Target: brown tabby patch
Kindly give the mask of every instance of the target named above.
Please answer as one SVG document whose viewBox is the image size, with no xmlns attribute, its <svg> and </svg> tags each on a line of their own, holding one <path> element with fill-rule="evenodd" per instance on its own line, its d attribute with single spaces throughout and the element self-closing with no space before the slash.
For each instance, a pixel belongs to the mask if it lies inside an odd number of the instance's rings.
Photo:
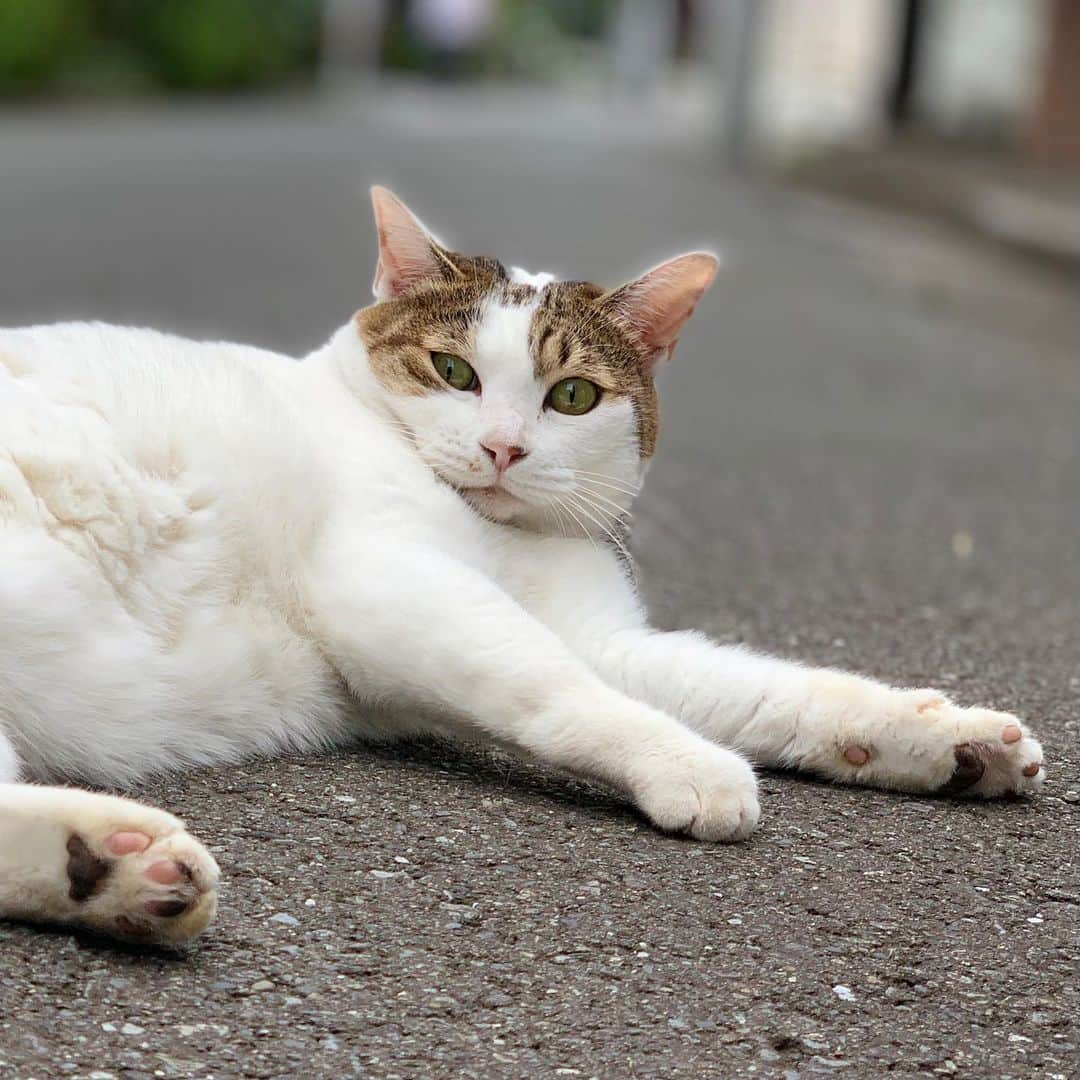
<svg viewBox="0 0 1080 1080">
<path fill-rule="evenodd" d="M 645 356 L 608 304 L 604 303 L 605 291 L 596 285 L 584 282 L 553 282 L 545 288 L 530 328 L 530 348 L 537 377 L 548 386 L 568 377 L 583 377 L 597 384 L 607 396 L 629 397 L 636 414 L 641 457 L 649 457 L 654 453 L 659 429 L 658 401 L 654 381 L 643 372 Z"/>
<path fill-rule="evenodd" d="M 445 389 L 445 384 L 432 367 L 431 352 L 446 352 L 467 358 L 473 353 L 474 331 L 485 298 L 504 288 L 512 288 L 502 265 L 495 260 L 483 257 L 471 258 L 440 251 L 444 264 L 444 275 L 424 281 L 400 297 L 379 303 L 358 312 L 356 322 L 375 376 L 389 392 L 406 395 L 420 395 Z"/>
<path fill-rule="evenodd" d="M 510 282 L 504 266 L 490 257 L 468 257 L 439 250 L 444 272 L 410 289 L 405 295 L 361 310 L 355 319 L 375 376 L 390 393 L 420 395 L 446 389 L 431 363 L 432 352 L 447 352 L 470 360 L 474 350 L 476 325 L 486 300 L 513 306 L 535 302 L 538 292 L 534 286 Z M 597 383 L 606 396 L 630 398 L 636 416 L 641 457 L 654 454 L 659 426 L 658 402 L 653 380 L 645 374 L 642 351 L 605 299 L 604 289 L 586 282 L 552 282 L 539 293 L 540 301 L 530 327 L 529 346 L 537 378 L 548 387 L 568 377 L 582 377 Z"/>
</svg>

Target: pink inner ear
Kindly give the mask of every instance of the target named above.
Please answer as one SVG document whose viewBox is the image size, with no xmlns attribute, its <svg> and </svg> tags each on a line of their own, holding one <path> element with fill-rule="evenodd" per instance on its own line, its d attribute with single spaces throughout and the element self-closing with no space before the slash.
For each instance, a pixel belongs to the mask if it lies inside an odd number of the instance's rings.
<svg viewBox="0 0 1080 1080">
<path fill-rule="evenodd" d="M 610 294 L 609 301 L 620 318 L 646 347 L 650 356 L 649 367 L 672 354 L 682 328 L 693 312 L 696 305 L 713 282 L 719 266 L 717 258 L 709 253 L 692 253 L 677 257 L 662 264 Z"/>
<path fill-rule="evenodd" d="M 371 194 L 379 245 L 379 258 L 375 273 L 373 288 L 377 300 L 386 300 L 398 297 L 423 280 L 441 275 L 447 263 L 439 255 L 439 245 L 427 230 L 399 199 L 385 188 L 374 187 Z"/>
</svg>

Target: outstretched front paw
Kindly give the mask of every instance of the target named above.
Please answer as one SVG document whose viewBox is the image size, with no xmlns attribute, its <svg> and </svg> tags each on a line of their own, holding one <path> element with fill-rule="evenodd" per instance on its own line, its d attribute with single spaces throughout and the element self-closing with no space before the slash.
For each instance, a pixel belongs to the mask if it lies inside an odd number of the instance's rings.
<svg viewBox="0 0 1080 1080">
<path fill-rule="evenodd" d="M 838 770 L 845 779 L 887 788 L 984 798 L 1036 792 L 1045 779 L 1042 748 L 1023 722 L 1010 714 L 979 708 L 961 708 L 934 690 L 892 691 L 879 716 L 851 726 L 836 748 Z"/>
<path fill-rule="evenodd" d="M 138 821 L 123 828 L 82 829 L 72 833 L 67 841 L 69 896 L 76 908 L 76 921 L 104 933 L 138 942 L 177 945 L 187 942 L 205 929 L 215 913 L 218 867 L 207 851 L 181 828 L 158 829 L 156 820 Z"/>
<path fill-rule="evenodd" d="M 683 745 L 655 749 L 643 757 L 637 768 L 638 776 L 633 786 L 637 804 L 656 826 L 665 831 L 687 834 L 698 840 L 728 842 L 745 840 L 756 827 L 760 815 L 756 778 L 750 765 L 737 753 L 688 737 Z"/>
</svg>

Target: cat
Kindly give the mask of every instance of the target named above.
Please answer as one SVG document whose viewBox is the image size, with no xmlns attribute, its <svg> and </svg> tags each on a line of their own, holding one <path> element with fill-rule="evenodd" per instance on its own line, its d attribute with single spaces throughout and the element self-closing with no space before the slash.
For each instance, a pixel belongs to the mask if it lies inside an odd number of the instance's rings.
<svg viewBox="0 0 1080 1080">
<path fill-rule="evenodd" d="M 623 545 L 623 527 L 658 438 L 657 372 L 672 358 L 682 327 L 717 275 L 717 258 L 701 251 L 677 256 L 614 290 L 516 269 L 447 248 L 386 188 L 371 191 L 379 244 L 374 300 L 303 361 L 239 345 L 198 343 L 143 330 L 82 323 L 0 331 L 0 916 L 65 923 L 134 941 L 178 946 L 202 932 L 214 916 L 219 868 L 173 816 L 124 798 L 47 784 L 79 783 L 122 790 L 153 774 L 266 755 L 427 733 L 479 739 L 620 790 L 659 828 L 708 841 L 741 841 L 760 816 L 752 762 L 880 788 L 989 797 L 1036 791 L 1043 779 L 1041 746 L 1017 717 L 953 704 L 937 690 L 895 689 L 842 671 L 818 670 L 647 625 Z"/>
</svg>

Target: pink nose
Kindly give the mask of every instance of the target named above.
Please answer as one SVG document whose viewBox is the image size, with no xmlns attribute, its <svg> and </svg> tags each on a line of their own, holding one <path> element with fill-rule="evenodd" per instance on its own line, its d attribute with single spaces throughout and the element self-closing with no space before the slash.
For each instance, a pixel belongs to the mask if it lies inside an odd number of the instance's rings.
<svg viewBox="0 0 1080 1080">
<path fill-rule="evenodd" d="M 500 474 L 516 461 L 526 456 L 527 452 L 523 447 L 512 445 L 494 439 L 490 439 L 486 442 L 481 439 L 480 444 L 482 448 L 492 461 Z"/>
</svg>

